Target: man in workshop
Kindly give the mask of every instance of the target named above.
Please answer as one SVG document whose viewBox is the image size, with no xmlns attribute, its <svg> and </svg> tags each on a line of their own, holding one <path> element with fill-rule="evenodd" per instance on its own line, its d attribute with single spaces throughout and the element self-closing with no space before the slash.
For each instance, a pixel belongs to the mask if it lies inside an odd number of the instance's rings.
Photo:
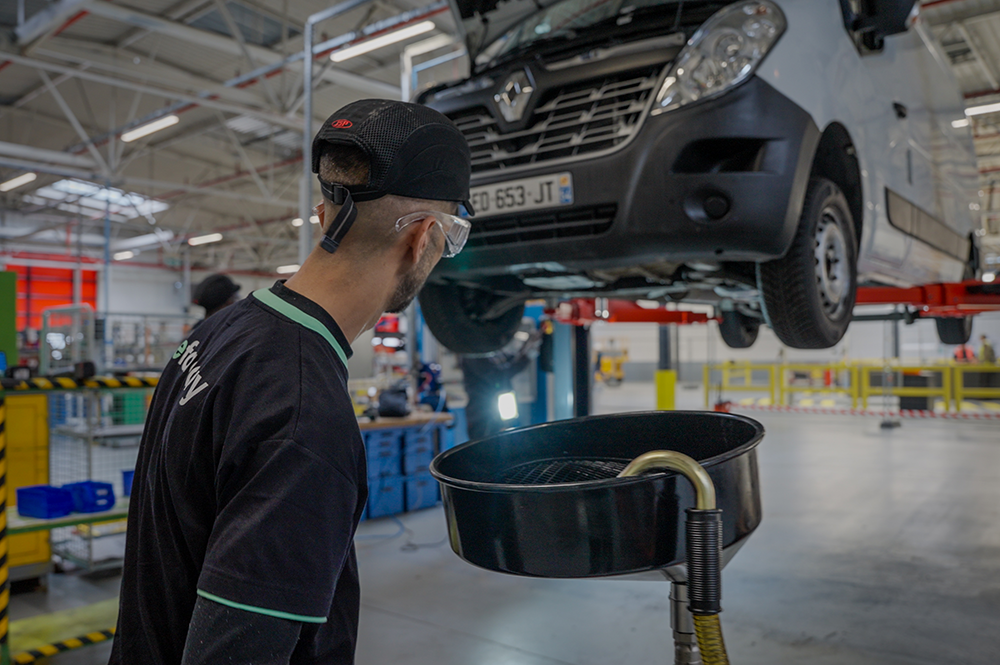
<svg viewBox="0 0 1000 665">
<path fill-rule="evenodd" d="M 205 308 L 205 317 L 192 328 L 192 332 L 205 320 L 227 307 L 237 303 L 240 285 L 235 283 L 229 276 L 219 273 L 207 277 L 195 288 L 191 303 Z"/>
<path fill-rule="evenodd" d="M 149 411 L 132 490 L 118 627 L 111 658 L 112 665 L 322 664 L 347 665 L 354 662 L 360 592 L 353 538 L 367 498 L 365 451 L 346 384 L 351 341 L 374 326 L 384 312 L 399 312 L 409 305 L 440 258 L 460 252 L 468 236 L 469 222 L 456 216 L 462 203 L 469 211 L 470 152 L 465 139 L 449 119 L 423 106 L 383 100 L 364 100 L 341 109 L 322 125 L 313 142 L 312 165 L 320 180 L 324 203 L 316 208 L 323 228 L 322 241 L 292 279 L 258 291 L 209 319 L 179 347 L 165 369 Z"/>
</svg>

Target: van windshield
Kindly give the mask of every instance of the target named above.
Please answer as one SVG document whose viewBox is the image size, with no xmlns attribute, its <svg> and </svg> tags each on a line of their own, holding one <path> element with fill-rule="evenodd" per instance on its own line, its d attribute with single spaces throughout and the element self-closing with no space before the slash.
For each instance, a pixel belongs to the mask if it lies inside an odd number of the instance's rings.
<svg viewBox="0 0 1000 665">
<path fill-rule="evenodd" d="M 550 41 L 563 41 L 575 38 L 577 33 L 602 24 L 611 23 L 611 28 L 627 25 L 631 22 L 633 14 L 652 8 L 661 8 L 656 13 L 676 23 L 680 23 L 679 11 L 683 11 L 684 2 L 677 0 L 562 0 L 538 12 L 494 41 L 476 57 L 476 64 L 480 66 L 502 59 L 517 52 L 527 51 L 534 45 Z"/>
</svg>

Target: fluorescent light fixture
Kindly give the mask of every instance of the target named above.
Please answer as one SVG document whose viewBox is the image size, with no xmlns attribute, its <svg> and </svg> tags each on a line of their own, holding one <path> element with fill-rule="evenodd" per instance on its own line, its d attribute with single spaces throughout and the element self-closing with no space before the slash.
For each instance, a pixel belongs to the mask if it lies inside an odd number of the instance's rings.
<svg viewBox="0 0 1000 665">
<path fill-rule="evenodd" d="M 124 251 L 113 254 L 114 260 L 119 261 L 127 260 L 133 258 L 136 254 L 132 251 Z"/>
<path fill-rule="evenodd" d="M 657 301 L 641 299 L 636 301 L 636 305 L 641 308 L 649 310 L 658 309 L 661 307 L 661 303 Z"/>
<path fill-rule="evenodd" d="M 223 235 L 220 233 L 213 233 L 202 236 L 193 237 L 188 240 L 188 245 L 194 246 L 217 242 L 223 240 Z"/>
<path fill-rule="evenodd" d="M 317 225 L 320 224 L 320 220 L 318 216 L 316 215 L 312 215 L 314 216 L 310 216 L 309 220 L 311 224 Z"/>
<path fill-rule="evenodd" d="M 991 273 L 984 273 L 982 277 L 982 281 L 987 283 L 991 283 L 995 281 L 996 277 L 995 273 L 989 272 Z"/>
<path fill-rule="evenodd" d="M 0 184 L 0 192 L 7 192 L 33 181 L 37 178 L 37 174 L 33 172 L 28 172 Z"/>
<path fill-rule="evenodd" d="M 1000 103 L 993 103 L 984 105 L 966 108 L 964 113 L 968 116 L 972 116 L 1000 112 Z"/>
<path fill-rule="evenodd" d="M 291 264 L 277 267 L 275 271 L 279 274 L 289 274 L 296 273 L 300 269 L 300 265 L 296 264 Z"/>
<path fill-rule="evenodd" d="M 516 397 L 512 391 L 499 395 L 498 400 L 498 408 L 502 420 L 512 420 L 518 418 L 518 411 Z"/>
<path fill-rule="evenodd" d="M 295 228 L 301 227 L 304 223 L 302 219 L 297 217 L 293 219 L 291 223 L 293 227 L 297 227 Z"/>
<path fill-rule="evenodd" d="M 338 63 L 357 56 L 430 31 L 436 28 L 434 23 L 428 20 L 359 43 L 339 50 L 331 54 L 331 60 Z"/>
<path fill-rule="evenodd" d="M 121 140 L 126 143 L 135 141 L 141 138 L 176 124 L 179 122 L 179 116 L 172 114 L 157 119 L 126 132 L 121 135 Z"/>
<path fill-rule="evenodd" d="M 957 120 L 951 122 L 952 127 L 957 129 L 960 128 L 968 127 L 970 123 L 969 118 Z"/>
</svg>

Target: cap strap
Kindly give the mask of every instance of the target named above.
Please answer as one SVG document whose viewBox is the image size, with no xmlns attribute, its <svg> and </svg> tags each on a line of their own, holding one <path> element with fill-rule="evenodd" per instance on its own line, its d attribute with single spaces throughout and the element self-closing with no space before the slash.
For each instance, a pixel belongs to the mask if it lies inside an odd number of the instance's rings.
<svg viewBox="0 0 1000 665">
<path fill-rule="evenodd" d="M 333 254 L 339 247 L 343 239 L 349 231 L 357 217 L 358 212 L 351 194 L 347 188 L 341 185 L 331 185 L 331 191 L 329 195 L 324 191 L 330 200 L 341 207 L 337 215 L 326 231 L 321 242 L 321 247 L 329 253 Z"/>
</svg>

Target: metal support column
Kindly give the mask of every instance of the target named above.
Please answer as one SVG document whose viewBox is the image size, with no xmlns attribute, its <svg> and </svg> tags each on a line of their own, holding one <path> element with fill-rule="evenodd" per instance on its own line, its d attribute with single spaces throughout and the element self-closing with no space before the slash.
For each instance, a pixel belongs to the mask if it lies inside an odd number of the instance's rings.
<svg viewBox="0 0 1000 665">
<path fill-rule="evenodd" d="M 659 325 L 659 355 L 656 376 L 656 401 L 658 410 L 674 410 L 676 406 L 676 388 L 677 372 L 673 368 L 671 350 L 671 330 L 669 325 Z"/>
<path fill-rule="evenodd" d="M 574 414 L 573 355 L 572 347 L 573 343 L 573 327 L 565 324 L 555 323 L 553 333 L 553 354 L 554 358 L 553 385 L 553 420 L 560 420 L 572 418 Z"/>
<path fill-rule="evenodd" d="M 589 328 L 585 326 L 574 326 L 574 361 L 573 366 L 574 404 L 574 417 L 581 417 L 590 415 L 591 408 L 593 375 L 591 364 L 591 352 Z"/>
</svg>

